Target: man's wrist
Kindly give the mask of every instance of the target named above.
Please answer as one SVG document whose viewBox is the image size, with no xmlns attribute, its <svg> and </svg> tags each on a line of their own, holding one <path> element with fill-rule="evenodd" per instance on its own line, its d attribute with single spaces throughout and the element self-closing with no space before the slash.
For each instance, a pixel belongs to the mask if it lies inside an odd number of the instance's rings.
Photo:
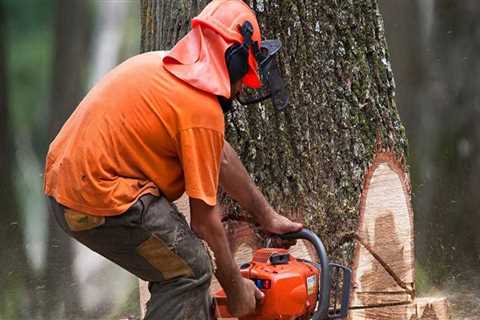
<svg viewBox="0 0 480 320">
<path fill-rule="evenodd" d="M 242 290 L 242 277 L 238 268 L 238 267 L 235 268 L 233 268 L 227 272 L 225 272 L 219 271 L 223 273 L 223 275 L 217 275 L 218 278 L 219 276 L 224 279 L 223 280 L 221 284 L 225 292 L 228 297 L 235 296 Z"/>
<path fill-rule="evenodd" d="M 263 201 L 263 203 L 262 203 L 255 208 L 253 208 L 250 212 L 254 217 L 256 221 L 263 229 L 268 226 L 271 222 L 275 214 L 275 211 L 270 205 L 267 201 Z"/>
<path fill-rule="evenodd" d="M 265 222 L 269 221 L 275 212 L 258 188 L 252 182 L 250 194 L 251 201 L 248 202 L 248 207 L 246 208 L 244 207 L 249 213 L 253 215 L 257 222 L 262 226 Z"/>
</svg>

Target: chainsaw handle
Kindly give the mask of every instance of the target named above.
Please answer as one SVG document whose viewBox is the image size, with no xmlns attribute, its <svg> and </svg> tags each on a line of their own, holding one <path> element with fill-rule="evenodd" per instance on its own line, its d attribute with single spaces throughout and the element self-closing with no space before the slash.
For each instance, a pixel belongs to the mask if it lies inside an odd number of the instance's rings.
<svg viewBox="0 0 480 320">
<path fill-rule="evenodd" d="M 285 240 L 302 239 L 309 241 L 314 247 L 319 258 L 320 265 L 321 269 L 321 282 L 318 296 L 319 306 L 317 310 L 313 315 L 312 320 L 321 320 L 328 319 L 329 305 L 330 281 L 329 260 L 327 255 L 326 250 L 321 240 L 315 233 L 308 229 L 303 228 L 302 230 L 295 232 L 278 235 L 280 238 Z"/>
</svg>

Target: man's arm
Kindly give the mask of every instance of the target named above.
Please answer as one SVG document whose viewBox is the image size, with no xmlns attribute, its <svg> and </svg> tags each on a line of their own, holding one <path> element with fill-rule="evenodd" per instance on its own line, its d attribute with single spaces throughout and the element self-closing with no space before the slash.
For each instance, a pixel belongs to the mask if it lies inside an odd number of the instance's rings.
<svg viewBox="0 0 480 320">
<path fill-rule="evenodd" d="M 254 216 L 256 221 L 261 225 L 264 230 L 276 234 L 280 234 L 297 231 L 302 228 L 302 224 L 293 222 L 281 215 L 275 212 L 263 195 L 258 189 L 248 174 L 235 151 L 226 140 L 223 147 L 220 175 L 220 184 L 225 191 L 234 199 L 238 202 L 242 208 L 246 210 Z"/>
<path fill-rule="evenodd" d="M 255 311 L 256 301 L 263 299 L 263 293 L 256 287 L 252 281 L 241 277 L 239 270 L 229 249 L 228 242 L 223 225 L 220 218 L 221 214 L 219 206 L 210 206 L 201 200 L 190 197 L 191 222 L 191 226 L 193 230 L 198 236 L 206 241 L 214 254 L 217 267 L 216 276 L 225 292 L 226 292 L 229 310 L 234 316 L 238 317 L 246 315 Z"/>
</svg>

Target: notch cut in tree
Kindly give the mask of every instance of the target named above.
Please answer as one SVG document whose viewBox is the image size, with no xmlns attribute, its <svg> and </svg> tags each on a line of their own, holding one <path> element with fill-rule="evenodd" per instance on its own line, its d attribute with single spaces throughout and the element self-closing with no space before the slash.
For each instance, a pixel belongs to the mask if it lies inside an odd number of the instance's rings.
<svg viewBox="0 0 480 320">
<path fill-rule="evenodd" d="M 291 103 L 285 112 L 279 113 L 268 103 L 245 108 L 241 106 L 226 116 L 226 137 L 238 152 L 252 178 L 279 213 L 302 222 L 320 236 L 324 243 L 331 260 L 351 267 L 354 271 L 350 319 L 411 319 L 417 317 L 414 282 L 413 212 L 411 207 L 409 178 L 406 164 L 407 142 L 394 100 L 394 82 L 380 14 L 376 0 L 343 1 L 281 0 L 249 1 L 256 12 L 265 38 L 280 38 L 284 46 L 279 57 L 279 64 L 288 81 Z M 189 22 L 208 1 L 142 0 L 142 51 L 169 50 L 189 29 Z M 264 236 L 250 221 L 249 214 L 243 211 L 225 194 L 220 197 L 225 209 L 224 223 L 229 235 L 229 244 L 239 262 L 249 261 L 253 250 L 264 245 Z M 300 243 L 297 255 L 312 256 L 307 244 Z"/>
</svg>

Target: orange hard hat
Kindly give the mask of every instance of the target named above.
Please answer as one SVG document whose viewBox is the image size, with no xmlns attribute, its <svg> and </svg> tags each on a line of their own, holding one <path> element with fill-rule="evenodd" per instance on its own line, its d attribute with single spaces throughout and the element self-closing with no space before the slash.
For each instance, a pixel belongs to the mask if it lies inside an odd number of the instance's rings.
<svg viewBox="0 0 480 320">
<path fill-rule="evenodd" d="M 244 40 L 239 28 L 248 20 L 253 26 L 252 40 L 261 43 L 260 29 L 254 12 L 247 4 L 240 0 L 212 0 L 202 11 L 198 16 L 192 19 L 192 30 L 172 48 L 163 59 L 165 67 L 171 73 L 195 87 L 213 94 L 230 98 L 231 96 L 230 79 L 225 60 L 225 53 L 230 46 L 236 43 L 241 44 Z M 253 52 L 250 52 L 248 58 L 248 70 L 242 81 L 247 87 L 258 88 L 262 85 L 257 69 L 257 62 Z"/>
</svg>

